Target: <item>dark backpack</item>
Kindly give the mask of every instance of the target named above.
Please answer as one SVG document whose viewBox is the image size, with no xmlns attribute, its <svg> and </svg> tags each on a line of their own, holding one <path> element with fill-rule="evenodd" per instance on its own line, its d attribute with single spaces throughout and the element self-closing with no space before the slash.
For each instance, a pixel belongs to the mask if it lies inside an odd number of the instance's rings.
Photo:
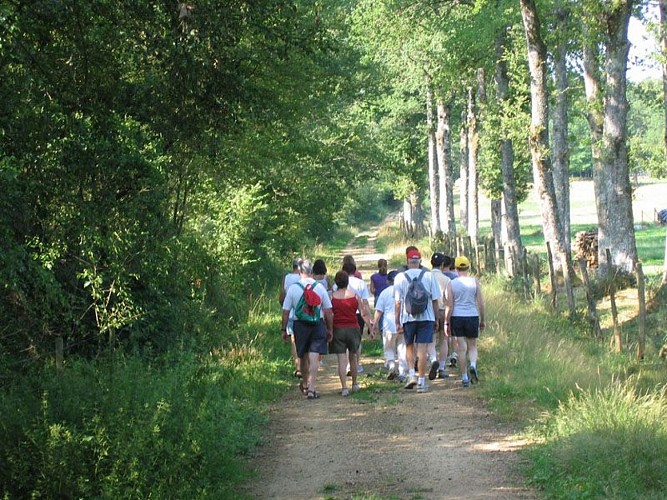
<svg viewBox="0 0 667 500">
<path fill-rule="evenodd" d="M 405 309 L 408 314 L 415 316 L 426 311 L 429 300 L 431 300 L 430 295 L 425 288 L 421 280 L 426 271 L 427 270 L 423 269 L 417 278 L 413 279 L 405 272 L 405 275 L 408 281 L 408 287 L 405 299 Z"/>
<path fill-rule="evenodd" d="M 300 282 L 296 283 L 303 289 L 303 293 L 295 307 L 295 315 L 298 320 L 308 323 L 314 324 L 319 322 L 321 318 L 321 297 L 315 292 L 313 284 L 308 284 L 304 287 Z"/>
</svg>

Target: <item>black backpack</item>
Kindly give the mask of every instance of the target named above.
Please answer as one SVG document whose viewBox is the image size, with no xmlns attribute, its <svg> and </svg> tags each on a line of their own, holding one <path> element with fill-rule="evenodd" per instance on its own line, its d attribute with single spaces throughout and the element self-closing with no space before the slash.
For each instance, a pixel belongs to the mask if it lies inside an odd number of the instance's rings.
<svg viewBox="0 0 667 500">
<path fill-rule="evenodd" d="M 424 268 L 416 279 L 412 279 L 405 271 L 405 275 L 408 281 L 408 287 L 405 299 L 405 309 L 408 314 L 415 316 L 426 311 L 429 300 L 431 300 L 430 295 L 425 288 L 421 280 L 426 271 Z"/>
</svg>

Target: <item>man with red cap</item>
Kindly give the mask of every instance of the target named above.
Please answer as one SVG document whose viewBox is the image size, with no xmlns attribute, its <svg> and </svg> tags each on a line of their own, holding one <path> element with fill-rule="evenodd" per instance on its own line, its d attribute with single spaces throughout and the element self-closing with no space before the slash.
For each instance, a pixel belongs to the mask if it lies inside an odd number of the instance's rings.
<svg viewBox="0 0 667 500">
<path fill-rule="evenodd" d="M 409 380 L 405 386 L 406 389 L 411 389 L 418 385 L 417 392 L 421 393 L 426 392 L 428 388 L 425 382 L 428 356 L 427 351 L 428 344 L 432 342 L 435 329 L 436 318 L 435 313 L 438 309 L 438 301 L 442 295 L 439 285 L 429 270 L 421 267 L 421 255 L 418 249 L 413 247 L 407 251 L 407 270 L 396 276 L 394 284 L 395 316 L 398 333 L 404 333 L 408 364 L 410 368 Z M 423 311 L 417 312 L 406 310 L 406 299 L 410 285 L 415 280 L 420 281 L 425 290 L 428 300 Z M 414 367 L 415 351 L 414 344 L 417 344 L 418 371 L 419 377 L 417 378 Z"/>
</svg>

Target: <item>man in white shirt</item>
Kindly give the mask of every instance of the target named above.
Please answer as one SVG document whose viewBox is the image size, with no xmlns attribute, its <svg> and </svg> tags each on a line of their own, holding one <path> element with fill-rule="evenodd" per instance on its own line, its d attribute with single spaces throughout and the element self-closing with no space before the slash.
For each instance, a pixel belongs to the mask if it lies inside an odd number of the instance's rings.
<svg viewBox="0 0 667 500">
<path fill-rule="evenodd" d="M 415 248 L 407 253 L 407 270 L 399 274 L 395 279 L 394 288 L 395 311 L 397 327 L 397 333 L 404 333 L 405 338 L 408 363 L 410 367 L 410 376 L 405 388 L 411 389 L 418 385 L 417 392 L 426 392 L 428 389 L 425 382 L 427 362 L 427 348 L 429 343 L 433 341 L 436 318 L 435 313 L 438 309 L 438 301 L 442 295 L 440 287 L 430 271 L 420 268 L 421 262 L 421 253 Z M 406 311 L 405 303 L 410 281 L 420 279 L 430 298 L 427 303 L 424 311 L 414 315 Z M 415 344 L 417 345 L 418 368 L 419 378 L 416 377 L 414 368 Z"/>
</svg>

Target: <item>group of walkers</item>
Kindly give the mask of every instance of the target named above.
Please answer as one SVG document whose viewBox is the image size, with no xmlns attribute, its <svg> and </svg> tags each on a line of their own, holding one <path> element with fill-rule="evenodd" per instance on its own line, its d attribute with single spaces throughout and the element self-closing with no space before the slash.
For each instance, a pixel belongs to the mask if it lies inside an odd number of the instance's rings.
<svg viewBox="0 0 667 500">
<path fill-rule="evenodd" d="M 279 296 L 282 307 L 282 340 L 291 341 L 295 367 L 294 376 L 300 378 L 299 389 L 309 399 L 318 399 L 317 376 L 321 355 L 336 354 L 342 395 L 346 396 L 359 390 L 358 375 L 363 369 L 359 363 L 363 331 L 367 328 L 371 339 L 382 335 L 385 365 L 388 379 L 401 381 L 406 389 L 422 393 L 429 391 L 426 380 L 449 379 L 447 367 L 460 367 L 462 385 L 466 387 L 479 381 L 477 365 L 477 340 L 480 330 L 485 328 L 485 312 L 481 284 L 470 274 L 470 261 L 463 255 L 455 259 L 438 252 L 431 256 L 431 269 L 424 268 L 418 247 L 406 247 L 406 265 L 389 272 L 386 259 L 378 260 L 378 271 L 370 277 L 370 291 L 358 271 L 353 256 L 344 256 L 341 270 L 336 273 L 332 282 L 328 276 L 325 263 L 321 260 L 294 259 L 292 272 L 284 277 Z M 374 315 L 371 315 L 369 300 L 371 292 L 374 298 Z M 305 314 L 303 310 L 314 311 L 315 316 Z"/>
</svg>

